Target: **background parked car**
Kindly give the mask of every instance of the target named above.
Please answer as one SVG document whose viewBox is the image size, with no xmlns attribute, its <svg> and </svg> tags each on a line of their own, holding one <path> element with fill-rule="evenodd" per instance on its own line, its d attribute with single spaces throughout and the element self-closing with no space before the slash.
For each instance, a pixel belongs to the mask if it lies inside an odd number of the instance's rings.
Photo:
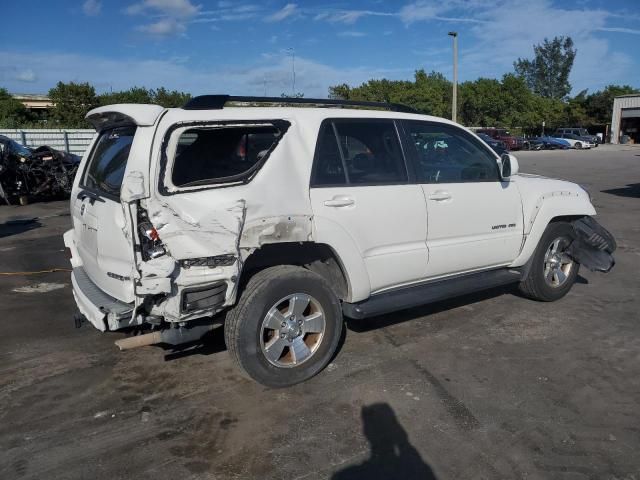
<svg viewBox="0 0 640 480">
<path fill-rule="evenodd" d="M 583 137 L 593 144 L 597 146 L 600 141 L 599 137 L 595 135 L 590 134 L 585 128 L 573 127 L 569 128 L 563 127 L 564 128 L 559 128 L 554 132 L 554 136 L 562 138 L 561 136 L 564 134 L 568 134 L 575 135 L 579 137 Z"/>
<path fill-rule="evenodd" d="M 508 130 L 500 128 L 487 128 L 485 129 L 481 129 L 476 131 L 477 134 L 482 133 L 487 135 L 495 139 L 503 142 L 508 150 L 518 150 L 522 149 L 523 144 L 522 140 L 515 137 L 510 134 Z"/>
<path fill-rule="evenodd" d="M 537 137 L 530 140 L 542 142 L 545 150 L 565 150 L 572 147 L 564 138 L 544 137 Z"/>
<path fill-rule="evenodd" d="M 571 148 L 576 149 L 590 149 L 593 145 L 593 144 L 581 137 L 571 134 L 561 134 L 561 136 L 555 138 L 560 139 L 558 140 L 563 140 L 569 143 Z"/>
<path fill-rule="evenodd" d="M 561 135 L 557 138 L 561 138 L 567 140 L 571 143 L 573 148 L 591 148 L 597 146 L 597 143 L 593 143 L 591 136 L 587 137 L 575 135 L 575 134 L 566 133 Z"/>
<path fill-rule="evenodd" d="M 508 150 L 504 142 L 495 139 L 483 133 L 476 134 L 486 143 L 497 153 L 501 155 L 504 153 L 508 153 Z"/>
</svg>

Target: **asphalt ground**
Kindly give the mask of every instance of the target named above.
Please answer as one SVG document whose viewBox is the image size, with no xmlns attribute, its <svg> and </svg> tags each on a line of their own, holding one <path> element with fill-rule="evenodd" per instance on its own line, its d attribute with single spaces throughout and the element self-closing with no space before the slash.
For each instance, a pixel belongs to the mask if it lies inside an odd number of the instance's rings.
<svg viewBox="0 0 640 480">
<path fill-rule="evenodd" d="M 640 472 L 640 148 L 605 146 L 589 151 L 524 152 L 517 154 L 523 171 L 573 180 L 591 189 L 600 222 L 614 233 L 619 245 L 616 268 L 606 275 L 581 270 L 579 280 L 567 297 L 555 303 L 538 303 L 519 297 L 508 287 L 360 322 L 350 322 L 339 354 L 325 371 L 306 383 L 284 390 L 268 390 L 240 376 L 225 349 L 221 331 L 215 331 L 203 344 L 178 354 L 153 346 L 120 353 L 113 343 L 121 334 L 102 334 L 88 325 L 76 330 L 71 320 L 74 308 L 68 272 L 0 276 L 0 479 L 9 479 L 347 479 L 474 479 L 489 478 L 637 480 Z M 50 202 L 21 207 L 0 206 L 0 273 L 69 268 L 61 236 L 70 224 L 67 202 Z"/>
</svg>

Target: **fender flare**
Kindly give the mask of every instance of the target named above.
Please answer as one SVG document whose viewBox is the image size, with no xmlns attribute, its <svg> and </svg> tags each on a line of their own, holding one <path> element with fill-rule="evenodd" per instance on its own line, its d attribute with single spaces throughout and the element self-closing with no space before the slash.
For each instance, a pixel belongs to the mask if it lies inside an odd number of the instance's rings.
<svg viewBox="0 0 640 480">
<path fill-rule="evenodd" d="M 549 193 L 541 196 L 530 211 L 525 213 L 524 235 L 522 248 L 519 255 L 512 263 L 509 267 L 519 267 L 525 265 L 534 253 L 543 234 L 550 222 L 555 219 L 561 217 L 575 217 L 594 216 L 596 212 L 593 206 L 588 199 L 578 193 L 564 190 Z"/>
</svg>

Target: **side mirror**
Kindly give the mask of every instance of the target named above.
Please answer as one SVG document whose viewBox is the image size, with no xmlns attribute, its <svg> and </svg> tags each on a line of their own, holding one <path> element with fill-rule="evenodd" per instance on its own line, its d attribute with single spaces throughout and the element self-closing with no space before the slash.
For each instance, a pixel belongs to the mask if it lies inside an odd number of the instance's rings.
<svg viewBox="0 0 640 480">
<path fill-rule="evenodd" d="M 510 177 L 517 174 L 519 170 L 519 165 L 516 157 L 508 153 L 504 153 L 501 157 L 501 159 L 499 163 L 501 179 L 506 182 Z"/>
</svg>

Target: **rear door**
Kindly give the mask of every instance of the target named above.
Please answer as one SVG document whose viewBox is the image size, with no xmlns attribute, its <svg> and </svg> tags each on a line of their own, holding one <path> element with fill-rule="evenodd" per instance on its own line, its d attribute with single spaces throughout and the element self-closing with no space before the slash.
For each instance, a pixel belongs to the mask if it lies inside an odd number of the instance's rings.
<svg viewBox="0 0 640 480">
<path fill-rule="evenodd" d="M 129 156 L 134 141 L 137 126 L 129 125 L 102 130 L 94 144 L 72 198 L 72 212 L 78 252 L 85 271 L 91 280 L 102 290 L 117 299 L 128 303 L 134 300 L 133 272 L 135 267 L 131 227 L 128 208 L 124 208 L 120 201 L 120 194 Z"/>
<path fill-rule="evenodd" d="M 366 267 L 372 292 L 396 285 L 423 279 L 427 263 L 426 236 L 426 210 L 421 187 L 410 181 L 400 142 L 396 123 L 392 120 L 382 119 L 336 119 L 324 121 L 320 131 L 312 175 L 310 194 L 316 227 L 323 225 L 317 236 L 328 241 L 344 232 L 353 240 Z M 331 229 L 337 229 L 335 236 Z"/>
</svg>

